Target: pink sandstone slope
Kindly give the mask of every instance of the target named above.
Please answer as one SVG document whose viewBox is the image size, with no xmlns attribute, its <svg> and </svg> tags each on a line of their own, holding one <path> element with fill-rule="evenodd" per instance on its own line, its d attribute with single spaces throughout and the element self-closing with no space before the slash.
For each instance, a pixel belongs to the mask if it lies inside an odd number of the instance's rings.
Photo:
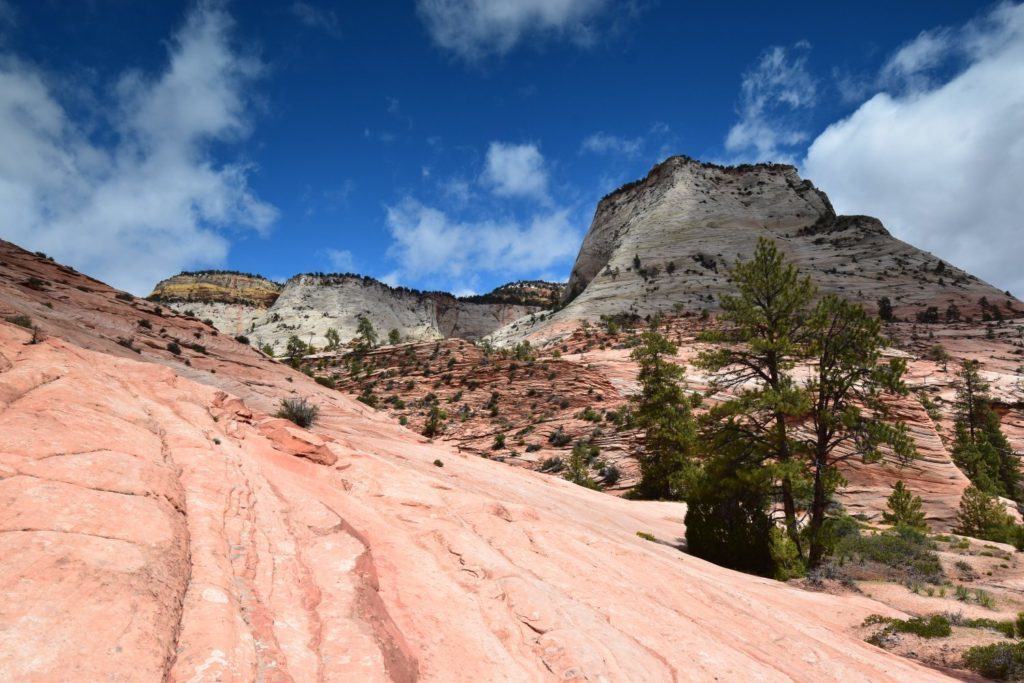
<svg viewBox="0 0 1024 683">
<path fill-rule="evenodd" d="M 812 593 L 724 570 L 635 535 L 640 530 L 672 543 L 682 532 L 677 506 L 628 502 L 552 478 L 451 452 L 386 423 L 366 419 L 340 399 L 327 406 L 324 433 L 314 435 L 252 411 L 239 398 L 182 378 L 166 367 L 86 351 L 55 339 L 27 346 L 28 333 L 3 323 L 0 327 L 0 553 L 7 559 L 0 570 L 0 678 L 7 680 L 491 680 L 596 679 L 625 680 L 721 679 L 867 680 L 939 677 L 861 642 L 849 631 L 868 614 L 890 611 L 868 599 Z"/>
<path fill-rule="evenodd" d="M 40 289 L 22 287 L 11 271 L 17 259 L 43 275 L 50 265 L 10 250 L 0 272 L 0 312 L 30 314 L 48 336 L 34 345 L 27 330 L 0 320 L 0 626 L 0 680 L 346 681 L 615 680 L 934 680 L 942 675 L 861 642 L 854 628 L 870 613 L 896 614 L 868 598 L 814 593 L 715 567 L 672 548 L 683 534 L 681 505 L 627 501 L 430 443 L 360 404 L 223 337 L 203 338 L 207 348 L 186 366 L 155 341 L 159 329 L 182 336 L 200 324 L 177 317 L 154 319 L 153 333 L 136 331 L 139 354 L 109 340 L 119 328 L 133 329 L 145 305 L 123 303 L 94 281 L 83 293 L 71 274 Z M 308 395 L 322 408 L 321 422 L 309 432 L 266 414 L 285 395 Z"/>
</svg>

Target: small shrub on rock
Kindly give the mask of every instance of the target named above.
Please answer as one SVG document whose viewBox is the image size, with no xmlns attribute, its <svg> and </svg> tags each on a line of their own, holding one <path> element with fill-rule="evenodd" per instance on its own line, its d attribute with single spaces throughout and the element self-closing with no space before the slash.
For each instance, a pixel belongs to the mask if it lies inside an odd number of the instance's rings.
<svg viewBox="0 0 1024 683">
<path fill-rule="evenodd" d="M 311 403 L 305 398 L 285 398 L 282 401 L 276 417 L 287 419 L 299 426 L 305 428 L 311 427 L 316 421 L 319 415 L 319 407 Z"/>
</svg>

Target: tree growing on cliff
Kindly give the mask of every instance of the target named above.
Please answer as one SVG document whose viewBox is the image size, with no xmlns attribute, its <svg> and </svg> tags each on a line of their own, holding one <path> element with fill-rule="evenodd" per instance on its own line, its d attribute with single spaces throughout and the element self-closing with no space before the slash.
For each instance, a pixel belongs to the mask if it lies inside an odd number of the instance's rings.
<svg viewBox="0 0 1024 683">
<path fill-rule="evenodd" d="M 391 345 L 395 345 L 399 344 L 401 340 L 401 336 L 398 330 L 394 328 L 389 331 L 388 336 L 388 343 Z"/>
<path fill-rule="evenodd" d="M 377 333 L 371 321 L 365 315 L 361 314 L 357 316 L 356 349 L 360 351 L 366 351 L 373 348 L 377 345 L 378 339 Z"/>
<path fill-rule="evenodd" d="M 885 322 L 892 322 L 894 319 L 894 313 L 891 301 L 888 296 L 883 296 L 877 301 L 878 313 L 878 317 Z"/>
<path fill-rule="evenodd" d="M 631 353 L 631 357 L 639 366 L 638 379 L 642 388 L 637 398 L 636 423 L 644 432 L 644 452 L 640 459 L 641 479 L 635 490 L 636 496 L 651 499 L 679 499 L 682 493 L 679 487 L 679 479 L 695 453 L 696 443 L 696 428 L 691 409 L 698 399 L 687 396 L 680 383 L 684 375 L 683 368 L 670 360 L 677 351 L 677 347 L 656 331 L 650 330 L 641 334 L 638 344 Z"/>
<path fill-rule="evenodd" d="M 325 335 L 327 343 L 325 347 L 326 351 L 337 351 L 341 345 L 341 341 L 339 333 L 335 328 L 332 327 L 327 330 Z"/>
<path fill-rule="evenodd" d="M 955 419 L 955 437 L 952 452 L 953 460 L 979 490 L 994 495 L 1005 496 L 1019 501 L 1022 497 L 1021 484 L 1021 474 L 1017 457 L 1001 429 L 999 415 L 992 409 L 991 400 L 987 393 L 990 386 L 980 377 L 978 361 L 968 360 L 961 365 L 956 384 Z"/>
<path fill-rule="evenodd" d="M 882 514 L 883 521 L 894 526 L 904 526 L 920 530 L 927 530 L 924 513 L 922 508 L 923 502 L 919 496 L 915 496 L 905 485 L 903 481 L 898 480 L 887 500 L 888 511 Z"/>
<path fill-rule="evenodd" d="M 291 335 L 287 341 L 286 346 L 286 354 L 292 367 L 297 367 L 303 356 L 309 352 L 309 348 L 307 344 L 300 339 L 295 335 Z"/>
<path fill-rule="evenodd" d="M 957 516 L 956 532 L 966 536 L 999 542 L 1013 542 L 1015 523 L 1013 517 L 1008 514 L 998 498 L 983 491 L 975 486 L 969 486 L 962 496 Z"/>
</svg>

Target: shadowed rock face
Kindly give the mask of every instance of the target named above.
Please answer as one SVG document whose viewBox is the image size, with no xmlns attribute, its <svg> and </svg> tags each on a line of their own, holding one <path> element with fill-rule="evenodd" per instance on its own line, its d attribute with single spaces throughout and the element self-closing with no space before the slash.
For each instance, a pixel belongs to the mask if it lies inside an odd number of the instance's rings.
<svg viewBox="0 0 1024 683">
<path fill-rule="evenodd" d="M 317 346 L 325 346 L 327 329 L 334 328 L 344 343 L 355 337 L 360 314 L 366 316 L 383 338 L 393 329 L 398 331 L 402 339 L 418 340 L 448 338 L 478 339 L 518 318 L 557 302 L 561 292 L 561 285 L 537 281 L 511 283 L 498 288 L 489 294 L 462 299 L 443 292 L 421 292 L 404 288 L 394 288 L 371 278 L 352 275 L 301 275 L 293 277 L 282 286 L 257 276 L 212 272 L 177 275 L 159 283 L 149 298 L 212 323 L 218 330 L 233 335 L 244 335 L 259 345 L 268 344 L 280 353 L 291 335 Z"/>
<path fill-rule="evenodd" d="M 952 302 L 964 316 L 980 317 L 980 297 L 1002 306 L 1008 298 L 1019 308 L 1021 303 L 969 274 L 891 236 L 877 219 L 864 216 L 837 216 L 825 194 L 800 177 L 793 166 L 765 165 L 722 167 L 673 156 L 657 166 L 645 178 L 608 195 L 599 204 L 572 271 L 563 301 L 567 307 L 543 321 L 517 321 L 517 327 L 500 330 L 494 336 L 499 343 L 528 337 L 549 338 L 564 331 L 566 322 L 627 313 L 645 315 L 717 308 L 720 296 L 729 292 L 728 270 L 737 258 L 750 258 L 760 236 L 773 238 L 785 252 L 824 292 L 836 293 L 874 308 L 881 297 L 889 297 L 897 316 L 911 319 L 933 305 L 941 316 Z"/>
<path fill-rule="evenodd" d="M 898 614 L 866 597 L 812 593 L 715 567 L 670 548 L 682 535 L 682 505 L 620 500 L 552 478 L 457 452 L 414 435 L 389 419 L 197 321 L 166 311 L 0 241 L 0 554 L 0 586 L 0 680 L 565 680 L 570 678 L 620 680 L 940 680 L 942 675 L 863 643 L 855 628 L 869 613 Z M 322 409 L 316 429 L 305 431 L 271 416 L 282 397 L 307 396 Z M 4 318 L 26 315 L 42 332 L 38 336 Z M 176 354 L 166 348 L 173 339 L 196 342 Z M 636 532 L 649 533 L 664 543 L 643 541 Z"/>
</svg>

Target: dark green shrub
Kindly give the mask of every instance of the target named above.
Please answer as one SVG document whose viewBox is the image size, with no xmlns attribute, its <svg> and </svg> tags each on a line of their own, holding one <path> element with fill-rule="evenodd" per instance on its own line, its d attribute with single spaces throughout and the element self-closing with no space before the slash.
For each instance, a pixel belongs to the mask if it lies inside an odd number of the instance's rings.
<svg viewBox="0 0 1024 683">
<path fill-rule="evenodd" d="M 548 436 L 548 441 L 552 446 L 561 447 L 568 445 L 572 440 L 571 436 L 568 435 L 560 425 L 559 427 Z"/>
<path fill-rule="evenodd" d="M 444 467 L 444 463 L 440 459 L 436 459 L 433 461 L 433 465 L 437 467 Z M 392 330 L 392 332 L 397 332 L 396 330 Z M 391 343 L 397 343 L 397 341 L 393 342 Z"/>
<path fill-rule="evenodd" d="M 533 443 L 527 445 L 525 449 L 526 452 L 530 453 L 538 451 L 542 448 L 540 444 Z"/>
<path fill-rule="evenodd" d="M 236 341 L 242 344 L 249 345 L 250 341 L 248 337 L 244 335 L 238 335 L 234 337 Z"/>
<path fill-rule="evenodd" d="M 317 383 L 328 388 L 332 389 L 336 389 L 336 382 L 333 378 L 329 377 L 318 376 L 314 378 Z"/>
<path fill-rule="evenodd" d="M 763 576 L 773 576 L 775 572 L 771 540 L 772 523 L 767 512 L 768 494 L 763 482 L 749 481 L 733 475 L 728 457 L 719 457 L 708 463 L 700 474 L 687 489 L 686 499 L 685 532 L 688 553 L 722 566 Z"/>
<path fill-rule="evenodd" d="M 5 320 L 10 323 L 27 329 L 32 329 L 33 325 L 31 318 L 26 315 L 16 315 L 5 317 Z"/>
<path fill-rule="evenodd" d="M 1002 680 L 1019 680 L 1024 677 L 1024 643 L 998 643 L 990 645 L 972 647 L 963 654 L 963 662 L 965 667 L 982 675 L 987 678 Z"/>
<path fill-rule="evenodd" d="M 307 428 L 313 425 L 316 421 L 319 415 L 319 409 L 316 405 L 311 403 L 305 398 L 286 398 L 282 400 L 277 416 L 291 421 L 300 427 Z"/>
<path fill-rule="evenodd" d="M 181 347 L 176 341 L 172 341 L 167 344 L 167 350 L 176 356 L 181 354 Z"/>
<path fill-rule="evenodd" d="M 504 433 L 500 433 L 495 435 L 492 447 L 493 450 L 499 450 L 505 447 L 506 437 Z"/>
</svg>

